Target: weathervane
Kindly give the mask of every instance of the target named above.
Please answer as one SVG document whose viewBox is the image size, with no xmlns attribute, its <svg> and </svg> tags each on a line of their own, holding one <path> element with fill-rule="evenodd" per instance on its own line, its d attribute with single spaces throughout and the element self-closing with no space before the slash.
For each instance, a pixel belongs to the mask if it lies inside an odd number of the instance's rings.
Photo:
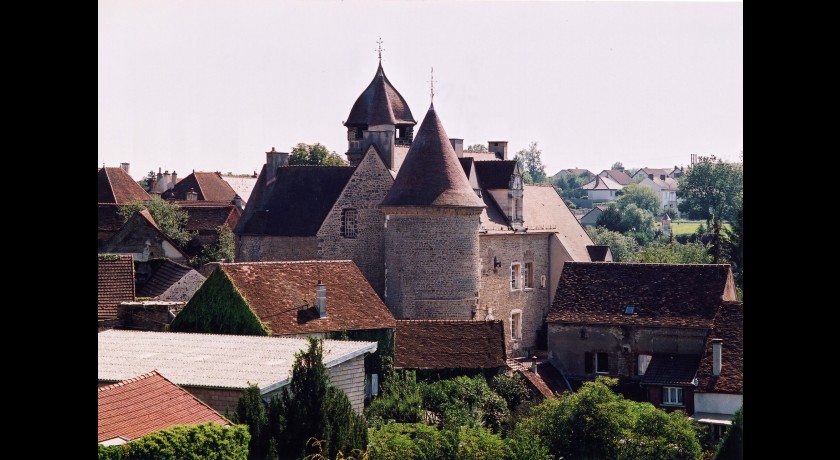
<svg viewBox="0 0 840 460">
<path fill-rule="evenodd" d="M 381 54 L 384 50 L 381 46 L 383 42 L 381 39 L 381 37 L 379 37 L 378 41 L 377 39 L 378 49 L 375 51 L 378 51 L 378 55 L 380 64 L 381 64 L 381 60 L 382 56 Z"/>
<path fill-rule="evenodd" d="M 433 102 L 434 94 L 434 83 L 435 81 L 433 75 L 433 67 L 431 67 L 431 79 L 429 80 L 430 84 L 430 93 L 431 99 Z"/>
</svg>

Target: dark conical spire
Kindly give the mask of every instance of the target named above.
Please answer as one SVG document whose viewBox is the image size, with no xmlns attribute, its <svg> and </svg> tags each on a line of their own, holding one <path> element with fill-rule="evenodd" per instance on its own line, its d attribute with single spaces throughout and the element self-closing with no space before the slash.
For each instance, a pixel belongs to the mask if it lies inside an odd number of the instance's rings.
<svg viewBox="0 0 840 460">
<path fill-rule="evenodd" d="M 472 189 L 432 103 L 407 154 L 396 179 L 381 205 L 404 206 L 436 206 L 481 208 L 485 206 Z"/>
<path fill-rule="evenodd" d="M 406 101 L 393 86 L 385 75 L 380 61 L 374 78 L 369 85 L 357 99 L 353 106 L 344 126 L 369 126 L 386 124 L 395 125 L 415 125 L 416 123 Z"/>
</svg>

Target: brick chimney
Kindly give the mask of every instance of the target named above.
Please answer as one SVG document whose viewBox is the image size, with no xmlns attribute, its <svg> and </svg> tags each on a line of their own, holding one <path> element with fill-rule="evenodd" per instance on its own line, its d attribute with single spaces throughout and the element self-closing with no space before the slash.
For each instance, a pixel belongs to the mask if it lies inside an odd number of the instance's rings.
<svg viewBox="0 0 840 460">
<path fill-rule="evenodd" d="M 320 318 L 325 318 L 327 315 L 326 307 L 327 305 L 327 293 L 326 286 L 319 279 L 316 288 L 316 294 L 315 305 L 318 311 Z"/>
<path fill-rule="evenodd" d="M 458 158 L 462 158 L 463 156 L 463 139 L 454 138 L 450 138 L 449 140 Z"/>
<path fill-rule="evenodd" d="M 508 142 L 506 141 L 488 141 L 488 146 L 490 153 L 494 153 L 497 158 L 503 160 L 508 160 L 507 152 Z"/>
<path fill-rule="evenodd" d="M 288 166 L 289 153 L 283 152 L 277 152 L 273 146 L 270 152 L 266 152 L 267 176 L 267 181 L 273 180 L 276 176 L 276 170 L 280 167 Z"/>
<path fill-rule="evenodd" d="M 712 339 L 713 365 L 713 376 L 720 376 L 721 369 L 722 363 L 722 339 Z"/>
<path fill-rule="evenodd" d="M 192 187 L 189 192 L 186 193 L 186 200 L 189 201 L 197 201 L 197 197 L 198 195 Z"/>
<path fill-rule="evenodd" d="M 120 168 L 124 170 L 129 175 L 130 163 L 125 162 L 127 163 L 120 163 Z"/>
</svg>

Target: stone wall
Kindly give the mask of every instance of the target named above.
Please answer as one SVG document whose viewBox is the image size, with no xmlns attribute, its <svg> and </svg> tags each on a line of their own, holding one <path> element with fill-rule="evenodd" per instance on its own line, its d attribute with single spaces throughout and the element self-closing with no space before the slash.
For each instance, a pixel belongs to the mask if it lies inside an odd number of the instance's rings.
<svg viewBox="0 0 840 460">
<path fill-rule="evenodd" d="M 119 328 L 124 329 L 154 331 L 165 331 L 172 320 L 170 316 L 170 311 L 175 315 L 183 309 L 185 302 L 156 301 L 142 301 L 140 302 L 124 302 L 118 305 L 118 312 Z"/>
<path fill-rule="evenodd" d="M 235 412 L 236 406 L 242 394 L 242 390 L 238 389 L 225 389 L 187 386 L 181 385 L 182 388 L 224 416 L 224 415 L 231 416 Z"/>
<path fill-rule="evenodd" d="M 235 235 L 236 241 L 236 262 L 243 262 L 297 260 L 317 260 L 318 246 L 317 237 L 292 237 L 261 235 Z"/>
<path fill-rule="evenodd" d="M 479 254 L 479 208 L 401 207 L 389 207 L 383 211 L 386 215 L 385 244 L 386 250 L 386 290 L 382 298 L 397 319 L 472 319 L 478 300 L 480 281 Z"/>
<path fill-rule="evenodd" d="M 550 306 L 550 293 L 548 282 L 550 276 L 549 239 L 551 234 L 535 234 L 480 235 L 481 270 L 481 283 L 478 320 L 486 319 L 487 312 L 491 312 L 494 319 L 504 321 L 505 325 L 506 350 L 510 356 L 525 356 L 529 348 L 536 347 L 537 331 L 542 328 L 545 316 Z M 533 288 L 525 288 L 523 283 L 521 289 L 511 290 L 511 265 L 518 262 L 523 268 L 526 262 L 531 262 L 533 267 Z M 522 315 L 521 340 L 514 340 L 511 336 L 511 314 L 512 310 L 520 310 Z M 546 276 L 546 287 L 540 287 L 541 276 Z M 494 257 L 502 264 L 494 269 Z"/>
</svg>

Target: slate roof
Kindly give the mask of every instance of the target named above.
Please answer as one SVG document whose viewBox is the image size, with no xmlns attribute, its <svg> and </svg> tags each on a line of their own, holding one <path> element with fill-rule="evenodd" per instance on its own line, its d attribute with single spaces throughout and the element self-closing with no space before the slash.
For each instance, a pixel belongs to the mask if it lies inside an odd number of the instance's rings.
<svg viewBox="0 0 840 460">
<path fill-rule="evenodd" d="M 431 105 L 417 133 L 393 185 L 382 202 L 382 206 L 431 206 L 484 208 L 484 204 L 472 189 L 433 105 Z"/>
<path fill-rule="evenodd" d="M 110 203 L 123 204 L 135 200 L 151 200 L 150 195 L 127 173 L 121 167 L 106 167 L 98 169 L 98 203 Z"/>
<path fill-rule="evenodd" d="M 271 184 L 266 184 L 266 170 L 264 166 L 253 192 L 251 201 L 247 207 L 245 213 L 236 226 L 235 234 L 261 234 L 273 236 L 315 236 L 321 225 L 351 177 L 356 168 L 348 166 L 286 166 L 277 169 L 276 178 Z"/>
<path fill-rule="evenodd" d="M 603 177 L 607 177 L 620 184 L 621 185 L 627 185 L 634 181 L 628 174 L 623 171 L 619 170 L 604 170 L 599 174 Z"/>
<path fill-rule="evenodd" d="M 121 301 L 135 301 L 135 282 L 133 258 L 131 255 L 108 255 L 98 255 L 98 320 L 117 318 L 117 306 Z"/>
<path fill-rule="evenodd" d="M 580 187 L 585 190 L 620 190 L 624 186 L 607 177 L 603 177 L 599 175 L 595 177 L 592 181 Z"/>
<path fill-rule="evenodd" d="M 736 299 L 730 264 L 665 264 L 566 262 L 563 268 L 552 306 L 546 321 L 576 324 L 630 325 L 701 328 L 709 328 L 722 301 Z M 635 305 L 635 313 L 628 315 L 624 314 L 626 305 Z"/>
<path fill-rule="evenodd" d="M 98 389 L 98 442 L 121 437 L 131 440 L 180 424 L 192 425 L 209 422 L 229 426 L 230 422 L 217 412 L 155 371 L 154 371 Z"/>
<path fill-rule="evenodd" d="M 398 320 L 395 332 L 394 345 L 394 367 L 416 369 L 476 368 L 491 368 L 505 366 L 505 342 L 503 321 L 435 320 Z"/>
<path fill-rule="evenodd" d="M 166 199 L 187 200 L 187 193 L 193 190 L 198 194 L 197 200 L 204 201 L 217 201 L 230 203 L 236 195 L 236 192 L 227 181 L 224 180 L 219 172 L 194 172 L 181 180 L 171 189 L 163 193 L 162 197 Z"/>
<path fill-rule="evenodd" d="M 156 297 L 163 294 L 174 284 L 179 281 L 186 275 L 193 270 L 192 268 L 179 264 L 168 259 L 158 259 L 151 262 L 157 265 L 151 278 L 137 291 L 137 297 Z"/>
<path fill-rule="evenodd" d="M 693 385 L 700 360 L 700 355 L 670 354 L 654 354 L 640 383 L 643 385 Z"/>
<path fill-rule="evenodd" d="M 177 385 L 217 388 L 244 389 L 255 383 L 265 393 L 288 383 L 295 353 L 309 348 L 307 339 L 277 337 L 118 330 L 110 330 L 98 333 L 98 378 L 99 382 L 118 381 L 155 369 Z M 324 340 L 324 364 L 329 368 L 353 358 L 376 350 L 376 342 Z"/>
<path fill-rule="evenodd" d="M 735 301 L 733 302 L 725 302 L 718 310 L 711 333 L 709 334 L 705 349 L 698 372 L 699 383 L 696 392 L 743 394 L 743 302 Z M 712 339 L 722 339 L 721 375 L 717 377 L 712 376 Z"/>
<path fill-rule="evenodd" d="M 587 245 L 586 248 L 590 257 L 590 260 L 594 262 L 604 262 L 609 251 L 609 245 Z"/>
<path fill-rule="evenodd" d="M 98 245 L 100 247 L 123 226 L 124 222 L 122 218 L 118 213 L 119 205 L 112 203 L 98 203 Z"/>
<path fill-rule="evenodd" d="M 396 125 L 401 124 L 416 125 L 415 121 L 407 103 L 400 93 L 396 90 L 385 75 L 380 62 L 373 80 L 356 100 L 344 126 L 358 126 L 362 127 L 385 124 Z"/>
<path fill-rule="evenodd" d="M 330 331 L 392 328 L 396 325 L 394 317 L 352 261 L 294 261 L 272 262 L 221 263 L 218 269 L 228 276 L 259 318 L 265 322 L 274 335 L 303 334 Z M 314 306 L 316 286 L 320 279 L 327 287 L 327 316 L 321 319 Z"/>
<path fill-rule="evenodd" d="M 479 185 L 482 189 L 508 189 L 511 177 L 516 169 L 516 160 L 496 160 L 494 161 L 475 161 L 476 172 Z"/>
</svg>

